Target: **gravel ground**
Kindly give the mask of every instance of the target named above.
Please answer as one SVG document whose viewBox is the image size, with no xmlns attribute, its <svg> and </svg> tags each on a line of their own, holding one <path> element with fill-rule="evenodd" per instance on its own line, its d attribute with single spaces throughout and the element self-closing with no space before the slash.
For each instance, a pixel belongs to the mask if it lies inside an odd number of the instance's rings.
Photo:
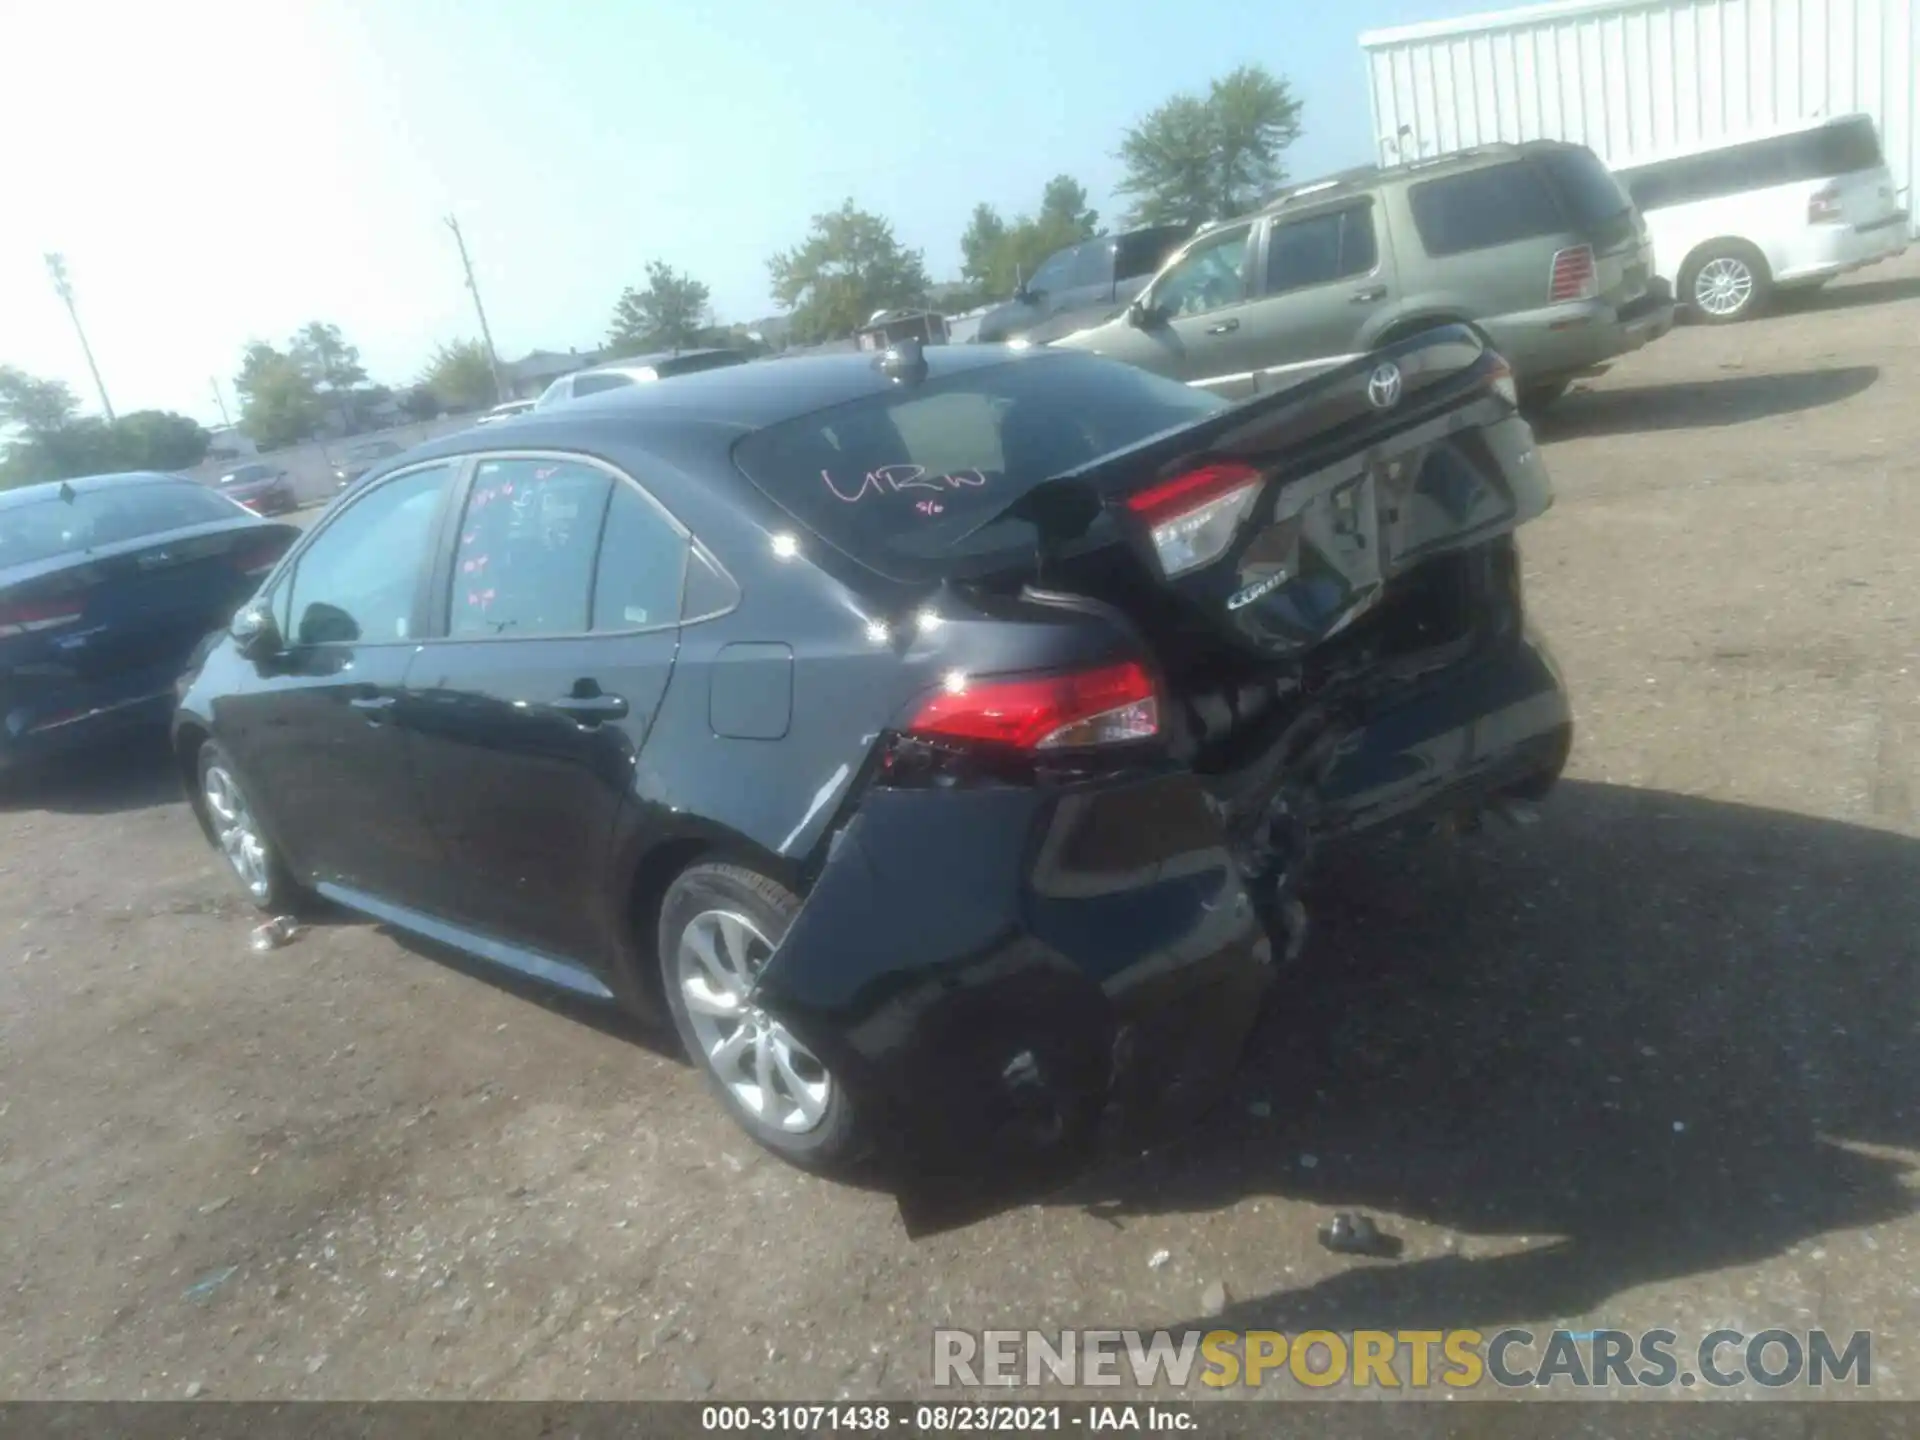
<svg viewBox="0 0 1920 1440">
<path fill-rule="evenodd" d="M 32 782 L 0 804 L 0 1397 L 832 1397 L 926 1393 L 932 1327 L 1151 1326 L 1218 1322 L 1283 1328 L 1622 1327 L 1873 1330 L 1876 1393 L 1920 1397 L 1919 1334 L 1920 961 L 1920 551 L 1920 264 L 1909 260 L 1748 326 L 1682 330 L 1567 399 L 1542 431 L 1560 501 L 1524 538 L 1532 610 L 1562 658 L 1581 727 L 1569 778 L 1532 827 L 1351 856 L 1319 886 L 1308 968 L 1249 1058 L 1235 1099 L 1182 1144 L 930 1238 L 908 1240 L 888 1195 L 814 1181 L 765 1158 L 731 1129 L 669 1045 L 618 1020 L 538 1001 L 369 924 L 331 923 L 263 956 L 156 754 L 136 747 Z M 1329 1255 L 1314 1234 L 1334 1208 L 1363 1208 L 1406 1245 L 1393 1264 Z"/>
</svg>

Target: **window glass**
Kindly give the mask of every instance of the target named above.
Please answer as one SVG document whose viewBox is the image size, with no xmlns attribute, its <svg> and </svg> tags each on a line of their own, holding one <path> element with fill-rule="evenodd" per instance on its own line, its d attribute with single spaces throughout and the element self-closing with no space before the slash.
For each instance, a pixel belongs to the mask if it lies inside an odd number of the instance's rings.
<svg viewBox="0 0 1920 1440">
<path fill-rule="evenodd" d="M 417 588 L 428 558 L 434 519 L 454 466 L 447 464 L 418 469 L 374 486 L 325 522 L 325 526 L 300 556 L 291 579 L 288 610 L 297 644 L 402 642 L 408 639 Z"/>
<path fill-rule="evenodd" d="M 1284 224 L 1276 224 L 1268 241 L 1267 290 L 1271 295 L 1370 272 L 1378 261 L 1370 206 L 1360 206 Z"/>
<path fill-rule="evenodd" d="M 1074 267 L 1070 284 L 1076 288 L 1103 288 L 1111 284 L 1113 276 L 1112 261 L 1114 242 L 1108 238 L 1088 241 L 1076 249 Z"/>
<path fill-rule="evenodd" d="M 1245 300 L 1244 258 L 1252 227 L 1243 225 L 1211 234 L 1199 240 L 1153 288 L 1153 303 L 1163 313 L 1171 317 L 1200 314 Z"/>
<path fill-rule="evenodd" d="M 1122 235 L 1114 242 L 1116 247 L 1114 270 L 1116 279 L 1123 281 L 1156 272 L 1166 260 L 1189 236 L 1190 228 L 1182 226 L 1164 226 Z"/>
<path fill-rule="evenodd" d="M 1567 229 L 1567 224 L 1542 174 L 1529 161 L 1516 161 L 1415 184 L 1409 191 L 1409 202 L 1417 231 L 1428 254 L 1437 257 L 1496 246 Z"/>
<path fill-rule="evenodd" d="M 456 543 L 448 631 L 455 638 L 585 633 L 588 623 L 595 556 L 612 480 L 606 471 L 582 462 L 547 459 L 499 459 L 479 462 Z"/>
<path fill-rule="evenodd" d="M 592 629 L 596 631 L 633 630 L 678 622 L 688 546 L 681 532 L 633 485 L 616 481 L 607 515 L 592 603 Z"/>
<path fill-rule="evenodd" d="M 1225 408 L 1226 402 L 1208 392 L 1116 362 L 1070 352 L 1045 353 L 973 368 L 907 389 L 886 392 L 784 422 L 748 435 L 735 448 L 735 461 L 746 476 L 809 531 L 881 573 L 910 581 L 959 575 L 982 561 L 997 563 L 1011 550 L 1031 551 L 1034 531 L 1025 521 L 992 518 L 1042 481 L 1168 429 L 1186 425 Z"/>
<path fill-rule="evenodd" d="M 1030 290 L 1057 290 L 1071 285 L 1075 256 L 1074 248 L 1056 252 L 1041 263 L 1027 283 Z"/>
<path fill-rule="evenodd" d="M 244 514 L 233 502 L 190 480 L 76 489 L 70 502 L 59 499 L 57 494 L 0 508 L 0 567 L 27 564 L 61 555 L 187 527 L 237 519 Z"/>
<path fill-rule="evenodd" d="M 1708 200 L 1774 186 L 1824 179 L 1876 167 L 1883 162 L 1877 134 L 1870 119 L 1855 117 L 1797 134 L 1742 143 L 1626 170 L 1619 178 L 1642 211 Z"/>
<path fill-rule="evenodd" d="M 627 375 L 615 373 L 597 373 L 575 376 L 573 384 L 573 395 L 578 398 L 635 384 L 635 380 Z"/>
</svg>

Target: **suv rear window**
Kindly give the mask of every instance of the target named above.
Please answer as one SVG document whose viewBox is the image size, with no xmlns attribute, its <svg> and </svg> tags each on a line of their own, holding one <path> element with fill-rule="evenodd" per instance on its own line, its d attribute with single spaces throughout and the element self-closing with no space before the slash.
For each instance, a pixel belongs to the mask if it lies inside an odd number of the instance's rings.
<svg viewBox="0 0 1920 1440">
<path fill-rule="evenodd" d="M 1041 481 L 1225 407 L 1227 402 L 1204 391 L 1099 357 L 1054 352 L 973 368 L 901 391 L 882 393 L 789 420 L 749 435 L 735 447 L 735 463 L 748 478 L 809 531 L 878 573 L 909 581 L 931 581 L 962 573 L 980 558 L 1032 545 L 1032 532 L 1024 522 L 1010 521 L 968 534 Z"/>
<path fill-rule="evenodd" d="M 1424 248 L 1430 256 L 1442 257 L 1564 231 L 1569 227 L 1542 172 L 1529 161 L 1520 160 L 1414 184 L 1409 191 L 1410 208 Z"/>
</svg>

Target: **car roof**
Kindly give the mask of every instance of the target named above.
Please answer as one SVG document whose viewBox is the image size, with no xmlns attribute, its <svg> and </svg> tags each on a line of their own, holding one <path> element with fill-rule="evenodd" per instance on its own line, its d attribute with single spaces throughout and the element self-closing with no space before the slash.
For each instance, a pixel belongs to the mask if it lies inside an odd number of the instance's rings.
<svg viewBox="0 0 1920 1440">
<path fill-rule="evenodd" d="M 162 472 L 137 471 L 108 473 L 40 483 L 0 490 L 0 508 L 32 503 L 57 496 L 64 484 L 79 493 L 135 487 L 158 483 L 195 483 L 185 476 Z"/>
<path fill-rule="evenodd" d="M 633 371 L 654 367 L 671 361 L 716 355 L 730 355 L 742 353 L 729 347 L 708 347 L 664 351 L 626 357 L 616 361 L 593 366 L 573 373 L 575 376 L 588 374 Z"/>
<path fill-rule="evenodd" d="M 1399 181 L 1436 179 L 1518 159 L 1528 155 L 1582 149 L 1579 144 L 1560 140 L 1535 140 L 1523 142 L 1496 142 L 1387 166 L 1364 165 L 1292 185 L 1270 197 L 1255 213 L 1234 219 L 1244 221 L 1294 206 L 1344 198 Z"/>
</svg>

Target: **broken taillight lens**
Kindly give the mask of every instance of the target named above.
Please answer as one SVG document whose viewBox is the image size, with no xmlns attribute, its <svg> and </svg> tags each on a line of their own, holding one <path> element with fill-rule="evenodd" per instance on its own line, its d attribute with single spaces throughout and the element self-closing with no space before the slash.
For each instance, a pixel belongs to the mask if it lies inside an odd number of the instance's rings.
<svg viewBox="0 0 1920 1440">
<path fill-rule="evenodd" d="M 1152 738 L 1159 732 L 1159 700 L 1152 678 L 1141 664 L 1129 662 L 1076 673 L 979 681 L 952 675 L 943 690 L 924 703 L 907 728 L 909 733 L 926 738 L 988 742 L 1022 750 L 1060 750 L 1108 745 Z"/>
<path fill-rule="evenodd" d="M 1808 224 L 1827 224 L 1840 223 L 1844 220 L 1842 197 L 1838 186 L 1829 185 L 1816 192 L 1809 198 L 1807 216 Z"/>
<path fill-rule="evenodd" d="M 1256 468 L 1240 462 L 1224 461 L 1204 465 L 1126 497 L 1125 506 L 1146 523 L 1162 572 L 1170 578 L 1214 560 L 1227 549 L 1258 496 L 1264 479 Z"/>
<path fill-rule="evenodd" d="M 1593 299 L 1598 297 L 1597 267 L 1592 246 L 1583 244 L 1558 251 L 1552 258 L 1549 300 L 1553 303 Z"/>
<path fill-rule="evenodd" d="M 83 615 L 83 603 L 78 597 L 52 597 L 32 600 L 0 601 L 0 637 L 55 629 L 77 622 Z"/>
<path fill-rule="evenodd" d="M 1517 410 L 1519 403 L 1517 384 L 1513 371 L 1504 358 L 1497 355 L 1492 356 L 1492 361 L 1488 374 L 1488 386 L 1509 405 Z"/>
</svg>

